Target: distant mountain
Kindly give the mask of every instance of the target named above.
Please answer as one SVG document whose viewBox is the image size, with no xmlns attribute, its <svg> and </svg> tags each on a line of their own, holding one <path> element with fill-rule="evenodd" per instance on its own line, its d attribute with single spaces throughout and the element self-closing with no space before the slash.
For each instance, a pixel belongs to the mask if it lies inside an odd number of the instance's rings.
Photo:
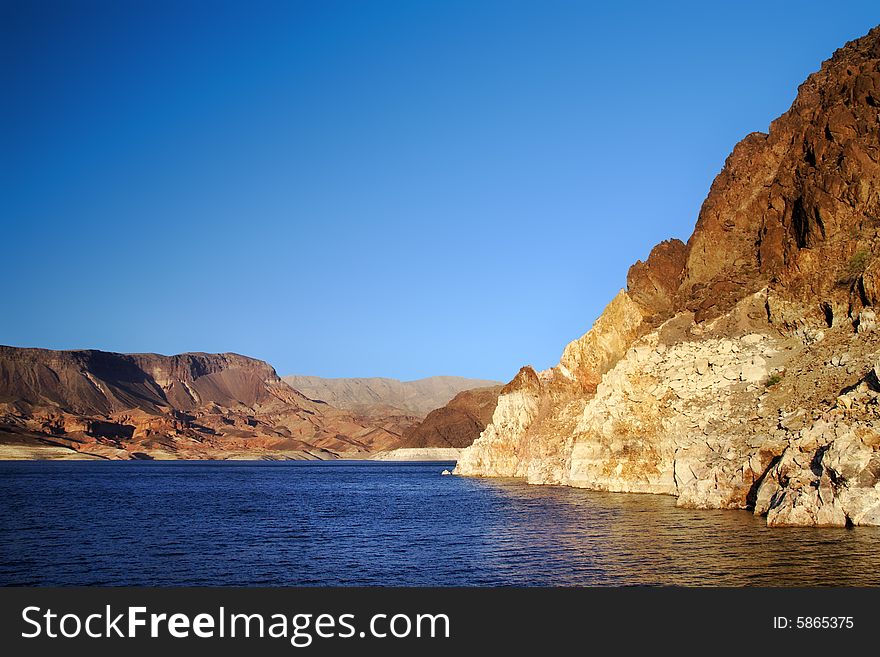
<svg viewBox="0 0 880 657">
<path fill-rule="evenodd" d="M 284 381 L 311 399 L 320 400 L 337 407 L 367 416 L 385 416 L 396 413 L 413 416 L 422 417 L 446 404 L 462 391 L 499 384 L 501 382 L 450 376 L 437 376 L 411 381 L 402 381 L 390 378 L 325 378 L 313 376 L 290 375 L 283 377 Z"/>
<path fill-rule="evenodd" d="M 459 393 L 443 407 L 431 411 L 422 422 L 406 430 L 400 444 L 401 448 L 462 448 L 470 446 L 491 421 L 502 386 L 498 385 L 467 390 Z"/>
<path fill-rule="evenodd" d="M 67 448 L 80 453 L 109 458 L 333 458 L 341 454 L 354 455 L 395 447 L 404 429 L 414 423 L 416 418 L 378 418 L 367 423 L 350 412 L 308 398 L 282 381 L 271 366 L 262 361 L 235 354 L 188 353 L 174 356 L 151 354 L 121 354 L 93 350 L 57 351 L 0 346 L 0 456 L 39 456 L 41 447 Z"/>
</svg>

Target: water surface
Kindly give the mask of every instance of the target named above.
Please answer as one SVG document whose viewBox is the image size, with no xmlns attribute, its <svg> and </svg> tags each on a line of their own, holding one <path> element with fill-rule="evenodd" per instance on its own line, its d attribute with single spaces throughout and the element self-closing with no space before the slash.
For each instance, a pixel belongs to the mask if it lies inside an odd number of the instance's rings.
<svg viewBox="0 0 880 657">
<path fill-rule="evenodd" d="M 679 510 L 668 496 L 601 493 L 561 487 L 530 486 L 515 480 L 472 479 L 439 475 L 450 463 L 298 462 L 0 462 L 0 585 L 445 585 L 880 585 L 880 528 L 770 528 L 747 512 Z"/>
</svg>

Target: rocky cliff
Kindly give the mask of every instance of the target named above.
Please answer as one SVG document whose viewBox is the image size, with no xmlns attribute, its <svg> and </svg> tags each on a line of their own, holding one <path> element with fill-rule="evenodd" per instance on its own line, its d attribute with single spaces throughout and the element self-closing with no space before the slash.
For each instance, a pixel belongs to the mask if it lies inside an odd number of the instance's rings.
<svg viewBox="0 0 880 657">
<path fill-rule="evenodd" d="M 736 146 L 712 185 L 689 242 L 665 241 L 629 270 L 627 284 L 584 336 L 567 346 L 557 367 L 539 373 L 526 366 L 502 391 L 490 425 L 458 461 L 457 474 L 522 477 L 533 483 L 570 485 L 601 490 L 672 494 L 687 507 L 749 509 L 766 517 L 769 525 L 880 525 L 880 346 L 874 306 L 880 301 L 878 246 L 880 242 L 880 27 L 867 35 L 846 45 L 803 83 L 791 108 L 771 124 L 769 132 L 751 134 Z"/>
<path fill-rule="evenodd" d="M 312 401 L 282 381 L 268 363 L 235 354 L 188 353 L 170 357 L 154 354 L 119 354 L 92 350 L 62 351 L 0 347 L 0 442 L 15 454 L 40 456 L 44 447 L 62 448 L 107 458 L 332 458 L 342 454 L 357 454 L 395 447 L 401 438 L 398 428 L 383 421 L 363 422 L 360 418 L 322 402 Z"/>
</svg>

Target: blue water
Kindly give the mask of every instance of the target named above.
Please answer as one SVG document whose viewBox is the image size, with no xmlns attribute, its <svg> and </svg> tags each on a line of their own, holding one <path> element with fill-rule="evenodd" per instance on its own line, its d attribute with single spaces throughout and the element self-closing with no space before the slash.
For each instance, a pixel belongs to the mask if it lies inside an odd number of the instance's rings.
<svg viewBox="0 0 880 657">
<path fill-rule="evenodd" d="M 560 487 L 532 487 L 517 481 L 440 476 L 447 463 L 301 462 L 0 462 L 0 584 L 33 585 L 596 585 L 662 584 L 707 585 L 880 585 L 880 531 L 873 528 L 837 529 L 767 529 L 763 520 L 739 511 L 696 511 L 677 509 L 671 497 L 601 493 Z"/>
</svg>

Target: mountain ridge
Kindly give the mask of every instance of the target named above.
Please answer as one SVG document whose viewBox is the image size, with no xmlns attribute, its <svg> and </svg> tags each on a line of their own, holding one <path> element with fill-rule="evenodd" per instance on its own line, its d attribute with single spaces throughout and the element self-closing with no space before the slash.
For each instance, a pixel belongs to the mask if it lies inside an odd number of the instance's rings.
<svg viewBox="0 0 880 657">
<path fill-rule="evenodd" d="M 269 363 L 234 353 L 214 354 L 196 352 L 167 356 L 159 354 L 122 354 L 97 350 L 61 351 L 0 346 L 0 428 L 7 439 L 20 445 L 29 439 L 109 458 L 223 458 L 238 455 L 293 458 L 334 458 L 343 453 L 353 455 L 394 447 L 409 421 L 401 423 L 390 417 L 367 423 L 351 413 L 312 400 L 283 382 Z"/>
<path fill-rule="evenodd" d="M 329 378 L 305 375 L 285 375 L 283 380 L 312 399 L 319 399 L 337 407 L 368 415 L 376 413 L 385 414 L 397 412 L 422 418 L 432 411 L 445 405 L 457 394 L 466 390 L 500 384 L 496 381 L 443 375 L 404 381 L 388 377 L 347 377 Z"/>
</svg>

